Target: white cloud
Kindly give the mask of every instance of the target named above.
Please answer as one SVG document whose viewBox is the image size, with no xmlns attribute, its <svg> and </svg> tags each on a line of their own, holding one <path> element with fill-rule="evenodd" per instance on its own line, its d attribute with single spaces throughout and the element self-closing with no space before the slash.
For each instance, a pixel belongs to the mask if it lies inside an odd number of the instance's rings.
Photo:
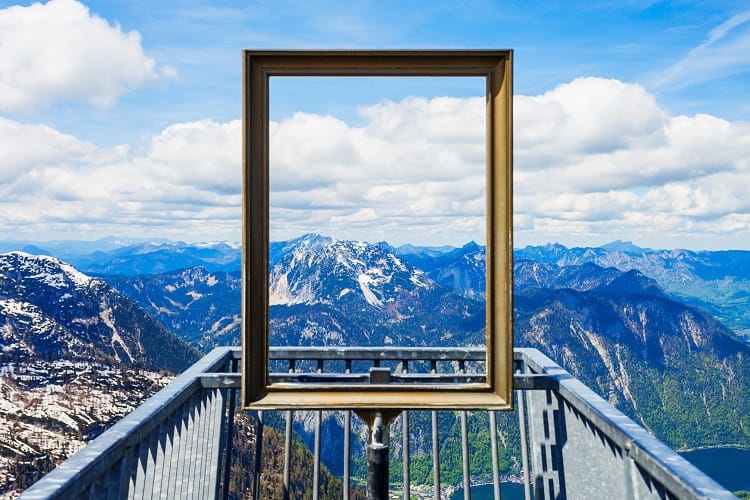
<svg viewBox="0 0 750 500">
<path fill-rule="evenodd" d="M 697 247 L 730 245 L 748 247 L 750 228 L 744 215 L 750 212 L 745 186 L 750 185 L 750 123 L 728 121 L 708 115 L 669 116 L 641 86 L 599 79 L 576 80 L 537 97 L 516 96 L 516 148 L 515 177 L 516 241 L 522 244 L 552 241 L 603 243 L 610 239 L 625 238 L 651 246 L 683 245 Z M 643 120 L 633 120 L 633 114 L 643 113 Z M 608 146 L 591 148 L 591 144 Z"/>
<path fill-rule="evenodd" d="M 153 138 L 143 155 L 133 156 L 125 146 L 111 150 L 100 149 L 44 126 L 20 124 L 3 119 L 0 129 L 16 129 L 37 132 L 29 141 L 40 140 L 41 149 L 20 149 L 12 135 L 0 134 L 0 152 L 10 151 L 25 158 L 14 161 L 21 166 L 0 185 L 0 218 L 3 222 L 4 237 L 25 238 L 72 233 L 77 237 L 95 238 L 106 235 L 165 237 L 192 240 L 216 238 L 238 240 L 241 226 L 241 122 L 237 120 L 224 124 L 206 121 L 172 125 Z"/>
<path fill-rule="evenodd" d="M 485 164 L 484 99 L 480 97 L 470 99 L 409 97 L 399 102 L 386 101 L 358 109 L 363 126 L 353 127 L 335 117 L 298 113 L 280 123 L 271 123 L 270 136 L 272 238 L 285 238 L 307 231 L 319 231 L 337 236 L 377 240 L 386 239 L 395 243 L 413 241 L 417 233 L 421 239 L 443 240 L 458 243 L 473 239 L 483 241 Z M 282 218 L 289 222 L 274 223 Z"/>
<path fill-rule="evenodd" d="M 541 95 L 516 97 L 514 196 L 516 245 L 557 241 L 569 244 L 601 244 L 620 237 L 647 246 L 746 247 L 750 237 L 750 200 L 745 191 L 750 182 L 750 123 L 729 121 L 707 115 L 669 116 L 641 86 L 610 80 L 589 78 L 575 80 Z M 313 230 L 342 237 L 435 244 L 482 240 L 484 205 L 484 109 L 481 99 L 409 99 L 364 107 L 356 127 L 334 117 L 300 113 L 271 126 L 272 228 L 276 237 L 286 237 Z M 105 150 L 45 126 L 0 120 L 0 153 L 3 157 L 0 187 L 0 215 L 5 235 L 27 231 L 74 231 L 94 237 L 108 234 L 162 236 L 190 240 L 241 237 L 241 122 L 217 123 L 209 120 L 175 124 L 154 135 L 141 154 L 124 147 Z"/>
<path fill-rule="evenodd" d="M 8 182 L 29 168 L 48 165 L 58 165 L 65 162 L 75 162 L 90 159 L 95 155 L 96 148 L 93 144 L 82 141 L 72 136 L 64 134 L 50 127 L 43 125 L 27 125 L 0 117 L 0 178 L 0 182 Z"/>
<path fill-rule="evenodd" d="M 51 0 L 45 4 L 35 3 L 27 7 L 17 6 L 0 9 L 0 110 L 19 111 L 38 109 L 57 101 L 82 100 L 99 107 L 111 106 L 121 94 L 154 82 L 164 77 L 175 77 L 176 69 L 169 67 L 157 68 L 156 63 L 144 54 L 139 33 L 135 31 L 124 33 L 118 24 L 110 25 L 106 20 L 91 13 L 87 7 L 74 0 Z"/>
</svg>

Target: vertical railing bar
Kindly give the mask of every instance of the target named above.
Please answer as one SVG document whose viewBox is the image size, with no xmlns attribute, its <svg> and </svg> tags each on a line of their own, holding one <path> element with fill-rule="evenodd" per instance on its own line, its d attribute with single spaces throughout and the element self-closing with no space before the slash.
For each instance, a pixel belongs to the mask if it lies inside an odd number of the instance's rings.
<svg viewBox="0 0 750 500">
<path fill-rule="evenodd" d="M 322 411 L 317 410 L 316 417 L 314 443 L 314 463 L 313 486 L 313 500 L 319 500 L 320 472 L 320 444 L 322 420 Z M 323 373 L 323 360 L 319 359 L 317 365 L 317 373 Z"/>
<path fill-rule="evenodd" d="M 132 489 L 133 496 L 128 498 L 144 498 L 144 487 L 146 470 L 147 456 L 149 452 L 148 447 L 148 436 L 138 443 L 138 455 L 136 459 L 136 470 L 134 476 L 134 485 Z"/>
<path fill-rule="evenodd" d="M 403 496 L 404 500 L 410 500 L 410 478 L 409 457 L 410 453 L 409 438 L 409 423 L 408 418 L 409 412 L 405 410 L 402 413 L 402 454 L 403 476 Z M 402 360 L 402 371 L 404 374 L 408 373 L 408 360 Z"/>
<path fill-rule="evenodd" d="M 185 484 L 185 465 L 188 459 L 189 433 L 188 427 L 189 413 L 191 398 L 182 404 L 178 410 L 179 414 L 178 429 L 179 436 L 178 449 L 178 457 L 174 486 L 173 484 L 174 492 L 173 498 L 181 498 L 183 485 Z"/>
<path fill-rule="evenodd" d="M 520 390 L 516 390 L 519 421 L 519 425 L 521 445 L 522 464 L 524 483 L 524 496 L 525 500 L 531 500 L 531 486 L 528 451 L 528 443 L 526 421 L 526 412 L 524 392 Z M 520 369 L 516 372 L 520 373 Z"/>
<path fill-rule="evenodd" d="M 497 434 L 496 415 L 495 411 L 490 410 L 489 415 L 492 459 L 493 481 L 494 500 L 501 500 L 501 489 L 499 475 L 499 461 L 497 443 Z"/>
<path fill-rule="evenodd" d="M 282 498 L 286 500 L 286 499 L 290 498 L 290 493 L 291 483 L 290 479 L 291 467 L 291 449 L 293 414 L 291 410 L 287 410 L 286 415 L 285 442 L 284 453 L 284 462 L 282 492 Z M 296 363 L 295 359 L 289 359 L 289 373 L 294 373 L 296 368 Z"/>
<path fill-rule="evenodd" d="M 261 468 L 263 435 L 263 411 L 259 410 L 257 414 L 256 449 L 255 452 L 254 469 L 254 476 L 253 480 L 254 484 L 253 495 L 253 500 L 259 500 L 259 492 Z"/>
<path fill-rule="evenodd" d="M 463 479 L 464 487 L 464 500 L 470 500 L 471 496 L 470 491 L 470 469 L 469 454 L 468 435 L 467 412 L 466 410 L 460 410 L 460 417 L 461 430 L 462 452 Z"/>
<path fill-rule="evenodd" d="M 120 500 L 124 500 L 128 498 L 128 494 L 130 482 L 130 465 L 132 454 L 132 447 L 126 445 L 120 467 L 120 472 L 119 493 L 117 497 Z"/>
<path fill-rule="evenodd" d="M 350 494 L 350 471 L 351 449 L 351 410 L 346 410 L 344 413 L 344 461 L 343 468 L 344 466 L 343 475 L 343 500 L 349 500 Z"/>
<path fill-rule="evenodd" d="M 208 479 L 210 466 L 209 461 L 210 452 L 211 434 L 212 429 L 210 425 L 213 402 L 213 389 L 208 389 L 204 388 L 202 391 L 204 404 L 201 419 L 201 466 L 199 469 L 199 481 L 197 490 L 201 498 L 205 498 L 204 493 Z"/>
<path fill-rule="evenodd" d="M 471 484 L 470 477 L 470 469 L 468 437 L 467 411 L 463 409 L 460 413 L 461 430 L 462 452 L 463 478 L 464 488 L 464 500 L 470 500 L 471 496 L 470 488 Z M 459 360 L 459 373 L 461 374 L 465 373 L 465 360 Z"/>
<path fill-rule="evenodd" d="M 220 414 L 223 407 L 223 394 L 220 388 L 213 388 L 211 391 L 211 406 L 209 426 L 210 436 L 207 459 L 207 479 L 204 491 L 207 498 L 215 498 L 215 494 L 219 480 L 220 451 L 221 435 Z"/>
<path fill-rule="evenodd" d="M 410 474 L 409 461 L 410 451 L 409 428 L 409 420 L 408 422 L 409 413 L 406 409 L 402 413 L 402 450 L 403 472 L 403 488 L 404 492 L 403 497 L 406 500 L 410 500 Z"/>
<path fill-rule="evenodd" d="M 211 462 L 211 472 L 212 480 L 209 485 L 207 493 L 210 497 L 217 498 L 217 494 L 221 480 L 223 475 L 220 468 L 222 464 L 223 427 L 223 418 L 226 392 L 219 388 L 214 389 L 215 395 L 214 408 L 212 422 L 213 435 L 212 439 Z"/>
<path fill-rule="evenodd" d="M 198 449 L 197 442 L 198 410 L 200 403 L 200 392 L 195 392 L 190 399 L 190 403 L 188 409 L 188 417 L 186 421 L 187 430 L 186 434 L 187 442 L 187 456 L 185 457 L 188 462 L 185 470 L 183 476 L 186 480 L 183 483 L 181 498 L 187 498 L 193 491 L 195 478 L 196 454 Z"/>
<path fill-rule="evenodd" d="M 441 487 L 440 480 L 440 462 L 439 458 L 440 452 L 438 422 L 438 414 L 437 410 L 432 410 L 431 414 L 432 426 L 432 444 L 433 466 L 433 496 L 434 500 L 440 500 Z M 430 360 L 430 373 L 437 374 L 437 360 Z"/>
<path fill-rule="evenodd" d="M 293 414 L 292 410 L 287 410 L 286 413 L 285 438 L 284 451 L 284 464 L 283 475 L 282 496 L 284 500 L 290 498 L 290 480 L 291 458 L 291 450 Z"/>
<path fill-rule="evenodd" d="M 351 482 L 350 476 L 351 444 L 351 410 L 346 410 L 344 413 L 344 442 L 343 487 L 343 500 L 349 500 L 350 496 Z M 351 373 L 352 367 L 352 359 L 347 359 L 345 363 L 345 373 Z"/>
<path fill-rule="evenodd" d="M 229 496 L 230 474 L 232 461 L 233 441 L 233 435 L 235 412 L 237 389 L 228 389 L 229 399 L 227 410 L 225 439 L 225 455 L 223 469 L 223 482 L 222 499 L 227 500 Z M 231 363 L 230 373 L 236 373 L 238 370 L 238 360 L 232 358 Z"/>
<path fill-rule="evenodd" d="M 438 413 L 436 410 L 432 410 L 431 414 L 432 420 L 432 444 L 433 466 L 433 484 L 434 482 L 433 496 L 435 500 L 440 500 L 440 492 L 441 488 L 440 479 L 440 462 L 439 458 L 440 452 L 438 422 Z"/>
<path fill-rule="evenodd" d="M 205 464 L 202 472 L 203 480 L 201 484 L 203 491 L 204 498 L 208 498 L 211 488 L 214 484 L 216 479 L 216 466 L 214 450 L 215 450 L 215 437 L 219 429 L 215 424 L 216 412 L 217 407 L 220 406 L 218 400 L 220 396 L 218 387 L 207 390 L 207 409 L 204 435 L 206 436 L 206 441 L 204 445 L 204 456 Z"/>
<path fill-rule="evenodd" d="M 216 458 L 216 477 L 213 491 L 210 498 L 217 499 L 223 498 L 223 491 L 222 486 L 224 482 L 225 458 L 225 451 L 227 446 L 226 439 L 226 427 L 227 403 L 230 397 L 229 393 L 232 389 L 225 388 L 216 390 L 219 392 L 220 404 L 215 418 L 217 431 L 219 434 L 215 442 L 216 449 L 214 455 Z"/>
<path fill-rule="evenodd" d="M 168 477 L 169 474 L 167 460 L 169 456 L 167 446 L 170 445 L 171 452 L 171 443 L 168 436 L 168 430 L 169 418 L 165 418 L 159 426 L 154 431 L 157 435 L 157 446 L 155 452 L 154 479 L 152 490 L 152 498 L 162 498 L 163 484 L 170 479 Z"/>
<path fill-rule="evenodd" d="M 175 455 L 178 455 L 176 451 L 179 447 L 178 414 L 180 410 L 178 407 L 168 418 L 169 428 L 167 436 L 169 440 L 169 452 L 165 452 L 165 456 L 169 458 L 165 465 L 165 475 L 166 481 L 162 488 L 162 497 L 167 498 L 174 498 L 174 486 L 176 478 L 177 468 L 177 460 L 175 460 Z"/>
<path fill-rule="evenodd" d="M 229 389 L 229 403 L 227 409 L 226 436 L 224 437 L 226 444 L 224 450 L 224 476 L 222 498 L 225 500 L 229 500 L 229 491 L 230 473 L 232 469 L 232 451 L 234 447 L 234 414 L 237 403 L 237 393 L 238 389 Z M 239 364 L 240 360 L 232 358 L 229 364 L 229 373 L 237 373 L 239 370 Z"/>
<path fill-rule="evenodd" d="M 319 500 L 320 473 L 320 445 L 322 421 L 322 411 L 317 409 L 316 415 L 314 445 L 314 463 L 313 486 L 313 500 Z"/>
<path fill-rule="evenodd" d="M 192 497 L 199 497 L 205 477 L 205 459 L 207 439 L 205 429 L 207 420 L 208 404 L 207 398 L 209 391 L 205 389 L 199 391 L 200 397 L 198 404 L 198 408 L 196 426 L 196 431 L 197 443 L 195 459 L 195 481 L 192 488 L 188 491 Z"/>
<path fill-rule="evenodd" d="M 143 490 L 144 498 L 151 498 L 153 491 L 156 456 L 158 445 L 159 426 L 151 431 L 146 439 L 147 444 L 147 450 L 145 465 L 145 472 Z"/>
</svg>

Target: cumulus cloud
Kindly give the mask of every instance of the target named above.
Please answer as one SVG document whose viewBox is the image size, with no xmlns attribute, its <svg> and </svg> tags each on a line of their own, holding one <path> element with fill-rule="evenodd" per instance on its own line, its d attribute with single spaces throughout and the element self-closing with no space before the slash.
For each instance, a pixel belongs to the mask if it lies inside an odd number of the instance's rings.
<svg viewBox="0 0 750 500">
<path fill-rule="evenodd" d="M 482 97 L 464 99 L 445 97 L 432 98 L 408 97 L 398 102 L 386 101 L 358 109 L 363 126 L 354 127 L 334 117 L 300 113 L 270 127 L 271 224 L 272 238 L 287 238 L 308 231 L 319 231 L 336 236 L 389 241 L 401 243 L 413 240 L 416 230 L 424 241 L 448 241 L 454 243 L 484 239 L 485 197 L 485 160 L 484 101 Z"/>
<path fill-rule="evenodd" d="M 745 191 L 750 182 L 750 124 L 704 115 L 671 117 L 642 86 L 605 79 L 577 79 L 537 96 L 515 96 L 514 230 L 517 245 L 558 241 L 568 244 L 601 244 L 620 237 L 645 246 L 711 248 L 746 247 L 750 237 L 750 200 Z M 300 112 L 270 126 L 272 235 L 276 238 L 293 237 L 304 231 L 320 231 L 332 236 L 429 244 L 481 241 L 485 226 L 483 98 L 408 98 L 395 102 L 386 101 L 361 108 L 356 126 L 335 117 Z M 7 231 L 68 230 L 99 236 L 104 234 L 162 236 L 188 240 L 241 237 L 241 122 L 218 123 L 208 120 L 171 125 L 156 135 L 137 154 L 126 146 L 106 150 L 44 126 L 0 120 L 0 152 L 10 172 L 0 184 L 0 213 Z"/>
<path fill-rule="evenodd" d="M 239 240 L 241 224 L 241 122 L 237 120 L 222 124 L 207 120 L 173 125 L 153 137 L 143 153 L 135 156 L 129 148 L 100 149 L 44 126 L 20 124 L 4 119 L 0 127 L 36 132 L 42 146 L 41 150 L 19 148 L 11 136 L 0 134 L 0 153 L 10 151 L 19 156 L 26 155 L 13 177 L 0 184 L 0 216 L 4 222 L 5 237 L 28 238 L 45 233 L 93 238 L 109 235 L 163 237 L 193 241 L 209 238 Z"/>
<path fill-rule="evenodd" d="M 13 6 L 0 10 L 0 111 L 22 111 L 41 108 L 57 101 L 82 100 L 99 107 L 111 106 L 122 93 L 157 81 L 161 78 L 176 76 L 175 69 L 168 67 L 158 68 L 154 60 L 144 54 L 139 33 L 135 31 L 123 32 L 121 28 L 90 12 L 88 8 L 75 0 L 51 0 L 45 4 L 35 3 L 27 7 Z"/>
</svg>

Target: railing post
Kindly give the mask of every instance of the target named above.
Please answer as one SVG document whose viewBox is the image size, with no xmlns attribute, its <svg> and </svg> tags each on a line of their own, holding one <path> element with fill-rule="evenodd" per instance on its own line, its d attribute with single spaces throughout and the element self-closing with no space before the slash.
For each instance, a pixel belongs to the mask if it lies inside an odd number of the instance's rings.
<svg viewBox="0 0 750 500">
<path fill-rule="evenodd" d="M 490 433 L 492 451 L 491 449 L 493 478 L 493 484 L 494 498 L 497 500 L 501 500 L 501 488 L 499 476 L 499 461 L 497 443 L 497 433 L 496 416 L 495 411 L 489 411 Z"/>
<path fill-rule="evenodd" d="M 370 442 L 367 447 L 367 496 L 368 500 L 388 500 L 389 478 L 389 448 L 384 442 L 384 435 L 386 426 L 381 412 L 375 412 L 373 420 L 370 425 L 371 437 Z"/>
<path fill-rule="evenodd" d="M 254 476 L 253 480 L 254 484 L 253 495 L 254 500 L 260 500 L 259 492 L 261 471 L 263 431 L 263 410 L 257 412 L 256 450 L 255 451 Z"/>
<path fill-rule="evenodd" d="M 349 500 L 350 496 L 350 464 L 351 442 L 351 411 L 347 409 L 344 413 L 345 417 L 344 422 L 344 452 L 343 475 L 343 500 Z M 352 360 L 347 358 L 345 366 L 345 373 L 351 373 Z"/>
<path fill-rule="evenodd" d="M 409 427 L 409 412 L 405 410 L 402 413 L 402 454 L 403 476 L 403 496 L 404 500 L 410 500 L 410 475 L 409 458 L 410 454 Z M 402 373 L 408 373 L 408 361 L 403 359 L 402 364 L 403 366 Z"/>
<path fill-rule="evenodd" d="M 432 441 L 433 463 L 433 496 L 434 500 L 440 500 L 441 489 L 440 478 L 440 462 L 439 458 L 440 452 L 438 422 L 438 413 L 436 410 L 432 410 L 431 414 L 432 426 Z"/>
<path fill-rule="evenodd" d="M 440 480 L 440 462 L 439 458 L 440 452 L 439 438 L 438 421 L 438 414 L 436 410 L 431 410 L 432 436 L 433 471 L 433 496 L 434 500 L 440 500 L 441 489 Z M 430 360 L 431 371 L 433 374 L 437 373 L 437 360 Z"/>
<path fill-rule="evenodd" d="M 522 466 L 524 479 L 524 496 L 525 500 L 531 500 L 531 488 L 530 484 L 531 478 L 529 466 L 527 429 L 526 418 L 526 410 L 524 394 L 523 390 L 516 390 L 517 400 L 517 408 L 519 420 L 519 424 L 521 447 Z M 517 369 L 517 373 L 521 373 L 521 371 Z"/>
<path fill-rule="evenodd" d="M 286 413 L 285 434 L 284 457 L 283 479 L 282 492 L 282 499 L 287 500 L 290 496 L 290 473 L 292 436 L 293 413 L 291 410 L 287 410 Z"/>
<path fill-rule="evenodd" d="M 322 411 L 318 410 L 316 413 L 315 422 L 314 445 L 313 483 L 313 500 L 319 500 L 320 476 L 321 433 L 322 419 Z"/>
</svg>

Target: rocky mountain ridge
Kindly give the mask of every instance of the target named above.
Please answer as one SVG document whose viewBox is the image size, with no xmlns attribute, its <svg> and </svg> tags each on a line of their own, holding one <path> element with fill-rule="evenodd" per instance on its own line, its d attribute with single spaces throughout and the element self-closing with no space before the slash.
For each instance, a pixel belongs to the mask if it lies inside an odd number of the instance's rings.
<svg viewBox="0 0 750 500">
<path fill-rule="evenodd" d="M 165 330 L 134 302 L 118 294 L 103 281 L 87 276 L 70 265 L 52 257 L 15 252 L 0 255 L 0 493 L 11 495 L 27 487 L 39 477 L 140 404 L 170 380 L 169 372 L 181 371 L 199 358 L 197 351 Z"/>
</svg>

